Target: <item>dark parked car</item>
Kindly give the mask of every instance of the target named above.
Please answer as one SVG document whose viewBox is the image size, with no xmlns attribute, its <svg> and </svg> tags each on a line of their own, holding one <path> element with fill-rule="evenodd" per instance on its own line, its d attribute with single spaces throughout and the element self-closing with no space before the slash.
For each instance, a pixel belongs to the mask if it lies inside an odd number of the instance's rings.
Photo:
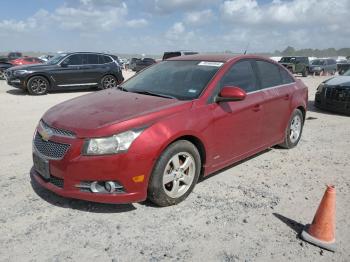
<svg viewBox="0 0 350 262">
<path fill-rule="evenodd" d="M 343 74 L 344 75 L 334 77 L 325 81 L 318 86 L 315 97 L 315 107 L 344 114 L 350 115 L 350 69 Z"/>
<path fill-rule="evenodd" d="M 99 53 L 87 53 L 78 52 L 74 53 L 60 54 L 50 60 L 46 63 L 37 65 L 17 66 L 6 70 L 7 83 L 12 86 L 26 90 L 33 95 L 41 95 L 46 93 L 51 90 L 64 89 L 72 90 L 73 89 L 80 89 L 83 87 L 98 87 L 102 89 L 114 87 L 121 83 L 124 80 L 121 69 L 115 56 Z"/>
<path fill-rule="evenodd" d="M 333 59 L 316 59 L 312 61 L 311 61 L 309 69 L 310 74 L 311 73 L 316 73 L 314 74 L 324 75 L 325 73 L 329 73 L 333 75 L 336 73 L 337 69 L 337 65 L 335 60 Z"/>
<path fill-rule="evenodd" d="M 309 61 L 308 57 L 288 56 L 284 57 L 283 56 L 279 62 L 280 63 L 284 66 L 291 72 L 294 74 L 303 74 L 301 75 L 305 77 L 308 75 L 309 69 Z"/>
<path fill-rule="evenodd" d="M 133 70 L 133 72 L 136 66 L 136 63 L 142 59 L 139 58 L 132 58 L 130 61 L 129 65 L 129 69 Z"/>
<path fill-rule="evenodd" d="M 173 51 L 169 52 L 164 52 L 162 60 L 164 60 L 174 57 L 186 55 L 193 55 L 198 54 L 198 52 L 190 51 Z"/>
<path fill-rule="evenodd" d="M 12 60 L 17 59 L 21 57 L 22 57 L 22 53 L 18 52 L 11 52 L 6 56 L 4 56 L 0 57 L 0 62 L 10 62 Z"/>
<path fill-rule="evenodd" d="M 5 62 L 0 62 L 0 80 L 6 79 L 5 78 L 5 71 L 9 68 L 13 66 L 11 63 Z"/>
<path fill-rule="evenodd" d="M 350 61 L 348 60 L 344 60 L 346 61 L 343 61 L 337 64 L 337 68 L 339 75 L 343 75 L 344 73 L 350 69 Z"/>
<path fill-rule="evenodd" d="M 78 97 L 55 106 L 47 111 L 39 122 L 33 140 L 33 155 L 34 167 L 31 171 L 31 177 L 42 186 L 64 197 L 107 203 L 126 203 L 143 201 L 147 198 L 161 206 L 177 204 L 188 196 L 196 184 L 200 175 L 207 176 L 221 169 L 277 144 L 290 149 L 297 145 L 301 137 L 308 98 L 308 90 L 301 80 L 295 79 L 284 67 L 273 61 L 259 56 L 245 55 L 234 56 L 228 55 L 194 55 L 177 57 L 157 63 L 132 77 L 117 88 L 107 90 Z"/>
<path fill-rule="evenodd" d="M 156 61 L 154 59 L 150 58 L 143 58 L 143 59 L 136 61 L 136 64 L 133 70 L 133 71 L 138 72 L 156 63 Z"/>
</svg>

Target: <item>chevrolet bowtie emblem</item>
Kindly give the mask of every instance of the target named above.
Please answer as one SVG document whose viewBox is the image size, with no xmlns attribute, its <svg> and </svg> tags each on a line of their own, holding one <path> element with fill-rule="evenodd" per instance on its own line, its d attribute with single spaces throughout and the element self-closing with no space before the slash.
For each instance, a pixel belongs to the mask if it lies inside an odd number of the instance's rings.
<svg viewBox="0 0 350 262">
<path fill-rule="evenodd" d="M 52 137 L 53 133 L 52 131 L 48 129 L 42 128 L 40 131 L 39 129 L 39 133 L 44 141 L 47 141 Z"/>
</svg>

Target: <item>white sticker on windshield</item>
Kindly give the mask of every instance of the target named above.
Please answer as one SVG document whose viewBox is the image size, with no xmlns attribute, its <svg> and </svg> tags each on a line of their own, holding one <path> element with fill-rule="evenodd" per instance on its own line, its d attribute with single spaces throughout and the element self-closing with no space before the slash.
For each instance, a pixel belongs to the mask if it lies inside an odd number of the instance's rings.
<svg viewBox="0 0 350 262">
<path fill-rule="evenodd" d="M 224 64 L 221 62 L 212 62 L 206 61 L 202 61 L 197 65 L 202 66 L 209 66 L 216 67 L 220 67 Z"/>
<path fill-rule="evenodd" d="M 194 89 L 189 89 L 188 92 L 191 93 L 196 93 L 198 91 Z"/>
</svg>

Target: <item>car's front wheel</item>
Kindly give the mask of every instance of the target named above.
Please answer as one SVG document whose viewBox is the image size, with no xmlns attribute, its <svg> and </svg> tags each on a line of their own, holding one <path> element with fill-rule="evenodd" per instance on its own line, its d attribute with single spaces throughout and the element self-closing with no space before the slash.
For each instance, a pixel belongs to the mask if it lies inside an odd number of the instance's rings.
<svg viewBox="0 0 350 262">
<path fill-rule="evenodd" d="M 46 94 L 49 88 L 49 83 L 47 79 L 41 76 L 33 76 L 35 77 L 31 77 L 27 83 L 27 89 L 30 95 L 42 95 Z"/>
<path fill-rule="evenodd" d="M 118 84 L 118 82 L 116 78 L 112 75 L 108 75 L 104 76 L 101 80 L 100 87 L 100 89 L 106 89 L 116 87 Z"/>
<path fill-rule="evenodd" d="M 303 130 L 304 118 L 302 113 L 300 109 L 295 109 L 291 117 L 287 128 L 285 132 L 285 137 L 284 142 L 279 146 L 289 149 L 295 147 L 298 143 L 301 137 L 302 131 Z"/>
<path fill-rule="evenodd" d="M 150 179 L 148 189 L 148 198 L 154 203 L 160 206 L 167 206 L 176 204 L 182 201 L 190 194 L 198 180 L 201 167 L 201 160 L 200 155 L 196 147 L 188 141 L 184 140 L 180 140 L 170 145 L 161 155 L 156 164 Z"/>
<path fill-rule="evenodd" d="M 0 70 L 0 80 L 4 80 L 5 78 L 5 71 L 1 69 Z"/>
</svg>

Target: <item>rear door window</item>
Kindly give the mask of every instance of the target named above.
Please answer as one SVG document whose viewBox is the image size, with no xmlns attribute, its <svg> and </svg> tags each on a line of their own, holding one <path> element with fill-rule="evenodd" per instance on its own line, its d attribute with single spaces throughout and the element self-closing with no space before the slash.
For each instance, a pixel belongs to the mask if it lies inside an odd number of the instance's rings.
<svg viewBox="0 0 350 262">
<path fill-rule="evenodd" d="M 295 82 L 292 76 L 283 68 L 279 68 L 282 79 L 283 84 L 289 84 Z"/>
<path fill-rule="evenodd" d="M 257 62 L 256 60 L 257 66 L 257 67 L 261 81 L 261 87 L 264 88 L 274 87 L 275 86 L 282 85 L 283 83 L 280 71 L 278 66 L 269 62 L 258 60 Z"/>
<path fill-rule="evenodd" d="M 221 89 L 225 86 L 233 86 L 238 87 L 246 91 L 247 92 L 252 92 L 257 90 L 258 89 L 257 85 L 257 81 L 256 77 L 252 64 L 250 60 L 244 60 L 238 62 L 234 64 L 224 76 L 221 81 Z"/>
<path fill-rule="evenodd" d="M 87 64 L 94 65 L 99 64 L 98 55 L 94 54 L 88 54 L 87 57 Z"/>
</svg>

